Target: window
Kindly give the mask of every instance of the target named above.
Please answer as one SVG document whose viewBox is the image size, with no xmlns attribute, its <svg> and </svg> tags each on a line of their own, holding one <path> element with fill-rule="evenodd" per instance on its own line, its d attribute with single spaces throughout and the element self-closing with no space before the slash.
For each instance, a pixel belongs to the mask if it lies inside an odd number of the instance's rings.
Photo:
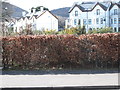
<svg viewBox="0 0 120 90">
<path fill-rule="evenodd" d="M 86 23 L 86 19 L 83 19 L 83 25 L 84 25 L 88 24 Z"/>
<path fill-rule="evenodd" d="M 76 25 L 77 24 L 77 20 L 75 18 L 74 20 L 74 25 Z"/>
<path fill-rule="evenodd" d="M 78 16 L 78 11 L 75 11 L 75 16 Z"/>
<path fill-rule="evenodd" d="M 115 26 L 114 31 L 115 32 L 117 32 L 117 28 Z"/>
<path fill-rule="evenodd" d="M 119 33 L 120 31 L 120 26 L 118 31 Z"/>
<path fill-rule="evenodd" d="M 117 15 L 117 9 L 114 9 L 114 15 Z"/>
<path fill-rule="evenodd" d="M 96 14 L 99 15 L 100 15 L 100 9 L 97 9 Z"/>
<path fill-rule="evenodd" d="M 103 20 L 104 21 L 102 17 L 101 19 L 101 24 L 103 24 Z"/>
<path fill-rule="evenodd" d="M 117 23 L 117 19 L 115 17 L 114 19 L 114 24 L 116 24 Z"/>
<path fill-rule="evenodd" d="M 92 20 L 90 18 L 88 21 L 89 26 L 90 25 L 92 24 Z"/>
<path fill-rule="evenodd" d="M 96 18 L 96 24 L 99 24 L 99 18 Z"/>
<path fill-rule="evenodd" d="M 92 28 L 89 28 L 89 30 L 92 30 Z"/>
<path fill-rule="evenodd" d="M 113 19 L 111 19 L 111 24 L 113 24 Z"/>
<path fill-rule="evenodd" d="M 120 24 L 120 17 L 118 23 Z"/>
<path fill-rule="evenodd" d="M 81 25 L 81 20 L 79 18 L 78 23 L 78 25 Z"/>
<path fill-rule="evenodd" d="M 68 19 L 68 24 L 70 21 L 70 19 Z"/>
</svg>

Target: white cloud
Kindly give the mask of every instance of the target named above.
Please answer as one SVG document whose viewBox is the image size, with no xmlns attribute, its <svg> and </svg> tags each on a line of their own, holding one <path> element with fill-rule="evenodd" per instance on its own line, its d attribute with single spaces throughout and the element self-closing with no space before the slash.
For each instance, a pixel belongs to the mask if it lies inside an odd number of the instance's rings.
<svg viewBox="0 0 120 90">
<path fill-rule="evenodd" d="M 32 7 L 40 6 L 44 6 L 48 8 L 49 8 L 49 10 L 60 8 L 64 7 L 68 7 L 73 6 L 71 5 L 75 2 L 84 1 L 98 1 L 98 0 L 13 0 L 9 0 L 10 3 L 20 7 L 26 10 L 28 10 Z M 116 0 L 111 0 L 114 1 L 118 1 Z M 103 1 L 103 0 L 99 0 L 100 1 Z M 104 1 L 107 1 L 105 0 L 104 0 Z"/>
<path fill-rule="evenodd" d="M 11 4 L 13 4 L 22 8 L 26 10 L 28 10 L 32 7 L 37 6 L 44 6 L 50 9 L 50 10 L 64 7 L 68 7 L 73 6 L 71 5 L 75 2 L 78 2 L 80 0 L 9 0 Z M 83 1 L 88 1 L 86 0 L 85 0 Z"/>
<path fill-rule="evenodd" d="M 62 7 L 71 6 L 74 1 L 79 1 L 77 0 L 9 0 L 11 4 L 13 4 L 22 8 L 26 10 L 30 9 L 31 7 L 38 6 L 44 6 L 50 9 L 50 10 Z"/>
</svg>

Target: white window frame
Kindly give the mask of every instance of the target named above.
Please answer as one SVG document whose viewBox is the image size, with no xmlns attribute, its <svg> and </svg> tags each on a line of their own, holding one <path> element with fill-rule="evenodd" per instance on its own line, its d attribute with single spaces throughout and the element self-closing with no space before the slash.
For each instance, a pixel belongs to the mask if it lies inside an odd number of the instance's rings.
<svg viewBox="0 0 120 90">
<path fill-rule="evenodd" d="M 77 19 L 74 19 L 74 25 L 77 25 Z"/>
<path fill-rule="evenodd" d="M 75 11 L 75 16 L 78 16 L 78 11 Z"/>
<path fill-rule="evenodd" d="M 96 15 L 100 15 L 100 9 L 97 9 L 96 11 Z"/>
<path fill-rule="evenodd" d="M 92 19 L 88 19 L 88 24 L 91 25 L 92 23 Z"/>
<path fill-rule="evenodd" d="M 117 24 L 117 18 L 114 18 L 114 24 Z"/>
<path fill-rule="evenodd" d="M 114 15 L 117 15 L 117 11 L 119 10 L 115 9 L 114 10 Z"/>
<path fill-rule="evenodd" d="M 99 24 L 99 18 L 96 18 L 96 24 Z"/>
</svg>

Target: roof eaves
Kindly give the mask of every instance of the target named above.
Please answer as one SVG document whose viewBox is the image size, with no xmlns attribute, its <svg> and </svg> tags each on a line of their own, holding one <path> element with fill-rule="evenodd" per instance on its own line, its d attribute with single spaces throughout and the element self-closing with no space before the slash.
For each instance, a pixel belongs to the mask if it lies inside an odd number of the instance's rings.
<svg viewBox="0 0 120 90">
<path fill-rule="evenodd" d="M 118 3 L 115 4 L 120 8 L 120 4 Z"/>
<path fill-rule="evenodd" d="M 92 10 L 98 5 L 105 11 L 107 11 L 107 7 L 106 7 L 100 3 L 98 1 L 93 8 Z"/>
<path fill-rule="evenodd" d="M 23 21 L 25 18 L 26 17 L 22 17 Z"/>
<path fill-rule="evenodd" d="M 29 16 L 25 16 L 29 19 L 31 17 Z"/>
<path fill-rule="evenodd" d="M 59 19 L 57 17 L 48 10 L 45 10 L 43 13 L 36 17 L 36 19 L 37 19 L 42 16 L 46 11 L 47 13 L 47 11 L 51 14 L 57 19 Z"/>
<path fill-rule="evenodd" d="M 114 5 L 112 2 L 111 5 L 109 9 L 109 12 L 111 10 Z"/>
<path fill-rule="evenodd" d="M 118 3 L 112 3 L 109 9 L 110 11 L 112 9 L 114 5 L 117 5 L 120 9 L 120 4 Z"/>
<path fill-rule="evenodd" d="M 57 20 L 58 18 L 56 16 L 49 11 L 48 12 L 53 15 Z"/>
<path fill-rule="evenodd" d="M 28 19 L 30 20 L 35 16 L 33 15 Z"/>
<path fill-rule="evenodd" d="M 69 14 L 75 7 L 77 7 L 83 12 L 84 12 L 83 7 L 82 7 L 79 5 L 75 4 L 74 7 L 73 7 L 69 10 Z"/>
<path fill-rule="evenodd" d="M 37 16 L 39 15 L 33 15 L 37 20 Z"/>
<path fill-rule="evenodd" d="M 37 19 L 43 15 L 46 11 L 44 11 L 44 12 L 36 17 L 36 19 Z"/>
<path fill-rule="evenodd" d="M 100 3 L 99 2 L 99 6 L 105 11 L 107 11 L 107 7 Z"/>
<path fill-rule="evenodd" d="M 77 4 L 75 4 L 72 8 L 70 8 L 69 12 L 68 10 L 69 13 L 75 8 Z"/>
</svg>

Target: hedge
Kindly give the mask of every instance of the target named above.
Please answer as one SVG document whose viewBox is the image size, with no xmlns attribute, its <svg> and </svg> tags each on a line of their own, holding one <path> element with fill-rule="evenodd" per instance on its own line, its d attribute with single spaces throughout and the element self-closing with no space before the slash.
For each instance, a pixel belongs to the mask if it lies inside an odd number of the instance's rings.
<svg viewBox="0 0 120 90">
<path fill-rule="evenodd" d="M 3 54 L 3 63 L 4 69 L 20 69 L 29 70 L 44 69 L 48 69 L 57 68 L 55 69 L 64 68 L 89 68 L 115 68 L 119 67 L 119 61 L 120 57 L 118 56 L 120 53 L 120 51 L 118 50 L 120 47 L 120 34 L 118 33 L 108 33 L 106 34 L 90 34 L 77 36 L 71 35 L 47 35 L 29 36 L 31 35 L 26 36 L 6 37 L 5 36 L 2 40 Z"/>
</svg>

